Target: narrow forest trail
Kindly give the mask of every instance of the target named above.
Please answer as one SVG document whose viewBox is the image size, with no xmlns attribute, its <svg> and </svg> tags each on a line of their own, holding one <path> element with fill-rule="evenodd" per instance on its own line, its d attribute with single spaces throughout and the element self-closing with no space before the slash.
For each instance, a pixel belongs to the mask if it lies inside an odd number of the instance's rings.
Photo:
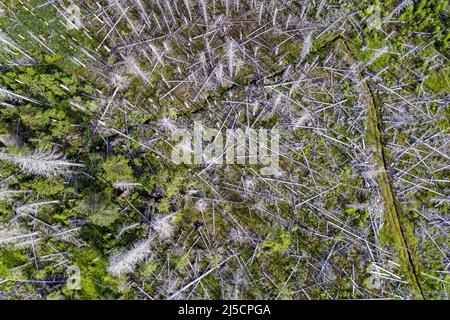
<svg viewBox="0 0 450 320">
<path fill-rule="evenodd" d="M 426 299 L 420 283 L 417 272 L 418 264 L 417 260 L 414 256 L 406 229 L 403 223 L 401 215 L 401 210 L 396 199 L 391 178 L 388 173 L 388 166 L 382 141 L 382 137 L 380 107 L 377 103 L 376 93 L 372 89 L 369 83 L 358 70 L 355 75 L 360 83 L 362 104 L 368 108 L 367 113 L 366 125 L 367 129 L 366 142 L 373 150 L 373 156 L 372 160 L 377 169 L 377 175 L 376 179 L 379 185 L 380 190 L 383 202 L 383 207 L 385 226 L 382 231 L 385 237 L 397 252 L 398 254 L 402 272 L 408 281 L 411 290 L 418 295 L 414 298 Z M 338 37 L 335 42 L 346 52 L 350 66 L 355 62 L 354 55 L 343 37 Z"/>
</svg>

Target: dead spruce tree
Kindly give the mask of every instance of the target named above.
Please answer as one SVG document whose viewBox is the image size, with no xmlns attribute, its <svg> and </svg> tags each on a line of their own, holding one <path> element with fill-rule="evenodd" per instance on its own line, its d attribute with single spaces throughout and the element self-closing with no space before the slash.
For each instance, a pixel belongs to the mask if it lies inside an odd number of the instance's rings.
<svg viewBox="0 0 450 320">
<path fill-rule="evenodd" d="M 125 251 L 119 252 L 112 255 L 109 260 L 108 272 L 113 275 L 118 276 L 124 274 L 128 272 L 132 272 L 137 264 L 146 258 L 151 254 L 151 243 L 154 237 L 150 237 L 140 241 L 134 245 L 132 249 Z"/>
<path fill-rule="evenodd" d="M 22 154 L 9 154 L 4 152 L 0 152 L 0 160 L 11 162 L 21 167 L 21 170 L 25 173 L 35 174 L 46 177 L 53 177 L 59 175 L 64 175 L 69 173 L 71 167 L 83 167 L 83 165 L 63 160 L 63 156 L 55 151 L 57 150 L 46 151 L 36 150 L 31 152 Z"/>
</svg>

